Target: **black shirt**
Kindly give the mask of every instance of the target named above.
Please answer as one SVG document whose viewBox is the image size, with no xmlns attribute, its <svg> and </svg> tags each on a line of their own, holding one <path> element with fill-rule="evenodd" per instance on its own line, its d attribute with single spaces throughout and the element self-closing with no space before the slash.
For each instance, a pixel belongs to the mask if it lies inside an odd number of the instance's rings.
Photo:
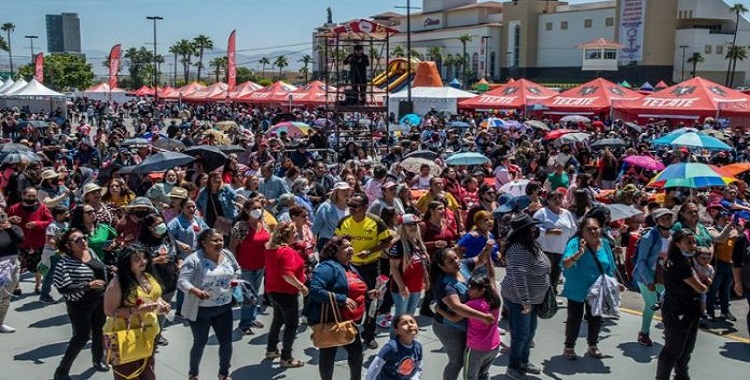
<svg viewBox="0 0 750 380">
<path fill-rule="evenodd" d="M 698 305 L 700 308 L 700 294 L 696 291 L 687 283 L 684 280 L 694 276 L 693 263 L 693 257 L 686 257 L 673 255 L 667 259 L 664 270 L 665 300 L 674 306 L 687 307 Z"/>
<path fill-rule="evenodd" d="M 19 254 L 19 247 L 25 237 L 21 228 L 15 225 L 11 225 L 9 228 L 0 230 L 0 260 L 16 256 Z"/>
</svg>

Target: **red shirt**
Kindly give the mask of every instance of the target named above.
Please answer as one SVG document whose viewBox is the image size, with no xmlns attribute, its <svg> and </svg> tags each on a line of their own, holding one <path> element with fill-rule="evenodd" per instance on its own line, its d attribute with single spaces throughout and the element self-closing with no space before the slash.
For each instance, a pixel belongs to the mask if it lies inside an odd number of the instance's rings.
<svg viewBox="0 0 750 380">
<path fill-rule="evenodd" d="M 404 268 L 404 254 L 403 243 L 400 241 L 390 249 L 389 254 L 390 259 L 399 259 L 399 268 L 403 282 L 410 293 L 414 293 L 422 291 L 424 287 L 424 279 L 426 260 L 425 254 L 420 248 L 411 246 L 409 265 Z M 390 292 L 398 292 L 398 286 L 394 281 L 390 281 Z"/>
<path fill-rule="evenodd" d="M 455 228 L 455 227 L 448 225 L 444 228 L 441 229 L 440 226 L 436 226 L 428 221 L 424 221 L 419 224 L 423 240 L 428 251 L 429 256 L 432 257 L 434 253 L 440 250 L 433 243 L 436 241 L 446 241 L 448 247 L 452 247 L 457 241 L 459 237 Z"/>
<path fill-rule="evenodd" d="M 255 270 L 262 269 L 266 262 L 265 253 L 266 249 L 265 247 L 270 239 L 270 233 L 264 228 L 257 230 L 248 227 L 246 235 L 238 245 L 236 249 L 236 254 L 238 263 L 243 270 Z"/>
<path fill-rule="evenodd" d="M 24 239 L 21 245 L 21 249 L 39 249 L 44 247 L 46 243 L 46 229 L 53 220 L 51 213 L 44 203 L 38 202 L 33 211 L 28 211 L 23 208 L 21 203 L 13 204 L 8 210 L 8 217 L 18 216 L 22 219 L 18 225 L 23 231 Z M 31 229 L 26 226 L 28 222 L 35 222 Z"/>
<path fill-rule="evenodd" d="M 347 297 L 355 301 L 357 305 L 356 310 L 350 310 L 345 306 L 340 308 L 341 315 L 343 320 L 360 321 L 364 315 L 365 311 L 365 301 L 367 289 L 367 285 L 363 281 L 358 274 L 351 270 L 346 269 L 346 274 L 348 285 L 348 290 Z"/>
<path fill-rule="evenodd" d="M 300 291 L 295 287 L 284 280 L 283 275 L 289 275 L 293 276 L 302 283 L 305 283 L 304 266 L 304 261 L 300 255 L 292 248 L 288 246 L 283 246 L 276 249 L 270 249 L 266 250 L 265 261 L 265 291 L 270 292 L 296 294 Z"/>
</svg>

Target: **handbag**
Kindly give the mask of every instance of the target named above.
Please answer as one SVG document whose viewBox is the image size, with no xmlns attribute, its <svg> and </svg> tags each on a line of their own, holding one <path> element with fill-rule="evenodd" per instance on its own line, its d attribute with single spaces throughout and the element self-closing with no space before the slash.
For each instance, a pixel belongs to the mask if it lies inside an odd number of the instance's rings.
<svg viewBox="0 0 750 380">
<path fill-rule="evenodd" d="M 586 300 L 590 307 L 592 316 L 606 316 L 619 317 L 620 291 L 618 283 L 616 279 L 606 274 L 598 258 L 595 253 L 587 248 L 586 250 L 590 252 L 600 273 L 599 277 L 589 288 L 587 292 Z"/>
<path fill-rule="evenodd" d="M 554 317 L 558 310 L 558 306 L 555 293 L 552 287 L 550 286 L 545 294 L 544 300 L 541 304 L 537 306 L 537 316 L 542 319 L 549 319 Z"/>
<path fill-rule="evenodd" d="M 313 346 L 320 349 L 324 348 L 344 346 L 354 342 L 358 334 L 358 330 L 354 322 L 349 320 L 343 321 L 337 306 L 334 301 L 333 294 L 329 292 L 329 306 L 334 317 L 334 322 L 323 322 L 310 326 L 312 330 L 311 339 Z M 328 316 L 326 305 L 321 304 L 321 321 L 325 321 Z"/>
<path fill-rule="evenodd" d="M 213 199 L 209 193 L 208 196 L 210 200 L 213 206 L 214 212 L 217 213 L 216 218 L 214 222 L 213 228 L 221 232 L 225 235 L 231 234 L 232 224 L 232 220 L 233 219 L 218 215 L 218 209 Z"/>
<path fill-rule="evenodd" d="M 132 315 L 127 318 L 108 317 L 103 329 L 104 344 L 106 352 L 106 358 L 107 362 L 114 366 L 130 363 L 142 360 L 143 364 L 130 374 L 117 374 L 127 379 L 131 379 L 140 375 L 147 366 L 148 358 L 153 355 L 155 346 L 155 339 L 159 332 L 158 320 L 154 312 L 143 315 L 139 315 L 139 324 L 132 326 Z"/>
</svg>

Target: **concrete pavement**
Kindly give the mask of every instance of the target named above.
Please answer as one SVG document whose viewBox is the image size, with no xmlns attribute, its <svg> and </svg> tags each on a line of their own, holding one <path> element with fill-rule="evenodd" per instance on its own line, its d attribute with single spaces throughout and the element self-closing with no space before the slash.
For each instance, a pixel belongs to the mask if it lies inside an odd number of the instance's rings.
<svg viewBox="0 0 750 380">
<path fill-rule="evenodd" d="M 552 320 L 541 320 L 531 359 L 543 369 L 543 374 L 531 378 L 540 379 L 653 379 L 657 358 L 663 342 L 659 328 L 651 330 L 655 346 L 651 348 L 641 347 L 634 341 L 641 321 L 639 317 L 625 312 L 618 321 L 608 321 L 602 330 L 600 347 L 606 357 L 600 360 L 583 357 L 576 361 L 567 361 L 561 357 L 565 314 L 564 308 Z M 64 351 L 70 336 L 70 330 L 64 304 L 46 305 L 37 302 L 38 297 L 33 294 L 33 280 L 27 276 L 21 284 L 25 294 L 18 299 L 13 299 L 6 323 L 18 329 L 14 334 L 0 334 L 1 380 L 30 379 L 38 380 L 50 379 Z M 279 368 L 278 362 L 263 361 L 267 328 L 256 330 L 256 335 L 244 337 L 237 332 L 235 336 L 232 375 L 233 379 L 281 379 L 292 380 L 317 378 L 317 350 L 311 347 L 308 330 L 298 332 L 294 353 L 295 357 L 308 362 L 304 368 L 286 370 Z M 691 367 L 692 379 L 738 380 L 750 366 L 750 344 L 700 331 Z M 187 379 L 188 354 L 192 340 L 189 329 L 180 323 L 165 328 L 165 336 L 171 341 L 168 346 L 158 348 L 156 370 L 158 379 Z M 425 356 L 423 380 L 441 379 L 446 357 L 439 342 L 432 332 L 429 319 L 418 317 L 420 332 L 418 339 L 423 343 Z M 71 376 L 75 379 L 112 379 L 112 373 L 96 373 L 90 368 L 91 358 L 89 351 L 83 351 L 72 368 Z M 212 336 L 203 358 L 201 370 L 203 379 L 214 379 L 218 366 L 218 347 L 216 339 Z M 501 354 L 494 362 L 490 372 L 492 379 L 503 379 L 507 363 L 507 354 Z M 334 379 L 349 379 L 344 352 L 340 349 Z M 579 355 L 585 351 L 585 326 L 582 326 L 582 334 L 577 349 Z M 266 326 L 270 326 L 271 314 L 270 309 L 260 317 Z M 377 351 L 365 351 L 365 365 L 369 364 Z M 387 332 L 380 330 L 378 341 L 381 345 L 387 341 Z M 502 336 L 503 342 L 510 343 L 510 336 Z"/>
</svg>

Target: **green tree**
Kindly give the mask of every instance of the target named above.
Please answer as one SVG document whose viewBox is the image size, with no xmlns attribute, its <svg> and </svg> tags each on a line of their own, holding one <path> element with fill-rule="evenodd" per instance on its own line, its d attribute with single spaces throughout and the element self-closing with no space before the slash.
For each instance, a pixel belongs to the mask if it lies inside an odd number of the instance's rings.
<svg viewBox="0 0 750 380">
<path fill-rule="evenodd" d="M 264 79 L 259 80 L 257 83 L 261 86 L 265 87 L 273 83 L 271 80 L 267 79 L 264 78 Z"/>
<path fill-rule="evenodd" d="M 743 46 L 731 46 L 728 51 L 725 58 L 729 60 L 731 65 L 731 74 L 729 82 L 727 86 L 731 88 L 733 87 L 733 84 L 736 70 L 737 60 L 742 61 L 747 59 L 747 49 Z"/>
<path fill-rule="evenodd" d="M 304 82 L 306 83 L 308 82 L 309 74 L 309 66 L 312 62 L 313 61 L 312 57 L 308 54 L 305 54 L 298 62 L 303 62 L 303 66 L 300 70 L 300 73 L 302 73 L 304 78 Z"/>
<path fill-rule="evenodd" d="M 265 76 L 266 67 L 268 64 L 269 66 L 271 62 L 270 62 L 269 58 L 265 57 L 262 57 L 258 62 L 261 64 L 262 68 L 262 75 L 265 80 L 266 74 Z"/>
<path fill-rule="evenodd" d="M 741 15 L 748 12 L 748 10 L 742 3 L 736 3 L 730 7 L 730 11 L 734 12 L 736 16 L 735 26 L 733 36 L 733 40 L 730 49 L 731 51 L 736 45 L 737 36 L 738 32 L 739 20 Z M 729 62 L 725 80 L 725 85 L 730 87 L 730 74 L 733 64 L 731 59 Z M 736 67 L 736 60 L 735 65 Z"/>
<path fill-rule="evenodd" d="M 209 62 L 209 67 L 214 68 L 215 80 L 217 82 L 219 82 L 220 73 L 223 71 L 227 74 L 227 66 L 228 60 L 227 56 L 219 56 L 221 57 L 216 57 Z M 226 75 L 225 80 L 226 82 Z"/>
<path fill-rule="evenodd" d="M 442 72 L 443 60 L 442 51 L 440 47 L 433 46 L 433 47 L 428 48 L 427 52 L 427 56 L 426 58 L 432 61 L 436 64 L 438 72 Z"/>
<path fill-rule="evenodd" d="M 424 59 L 424 55 L 421 53 L 417 51 L 412 49 L 410 52 L 410 54 L 411 58 L 416 59 L 422 60 Z"/>
<path fill-rule="evenodd" d="M 195 45 L 190 41 L 186 39 L 181 39 L 175 44 L 176 48 L 180 57 L 180 62 L 183 66 L 184 78 L 185 82 L 189 82 L 189 71 L 192 64 L 192 58 L 195 52 Z"/>
<path fill-rule="evenodd" d="M 197 75 L 197 79 L 200 83 L 201 79 L 201 73 L 203 66 L 204 50 L 213 50 L 214 46 L 213 42 L 210 37 L 201 34 L 194 38 L 193 43 L 195 50 L 195 54 L 198 58 L 197 66 L 198 70 Z"/>
<path fill-rule="evenodd" d="M 278 67 L 279 69 L 279 77 L 278 81 L 282 79 L 282 69 L 288 66 L 288 62 L 287 58 L 283 55 L 282 55 L 275 58 L 274 62 L 274 66 Z"/>
<path fill-rule="evenodd" d="M 9 56 L 9 62 L 10 66 L 11 76 L 12 77 L 14 72 L 14 68 L 12 56 L 12 50 L 11 35 L 15 30 L 15 25 L 11 22 L 7 22 L 0 25 L 0 30 L 5 31 L 7 36 L 7 49 Z"/>
<path fill-rule="evenodd" d="M 169 47 L 168 53 L 173 54 L 174 64 L 174 74 L 173 81 L 176 87 L 177 80 L 178 62 L 178 58 L 180 54 L 180 47 L 178 44 L 174 44 Z"/>
<path fill-rule="evenodd" d="M 6 40 L 3 36 L 0 36 L 0 51 L 9 51 L 9 49 L 10 49 Z"/>
<path fill-rule="evenodd" d="M 56 53 L 45 56 L 44 61 L 44 82 L 47 86 L 60 91 L 64 91 L 74 89 L 83 89 L 91 86 L 95 77 L 92 65 L 86 62 L 85 58 L 79 55 L 64 53 Z M 18 74 L 22 77 L 33 77 L 35 72 L 35 65 L 30 63 L 19 68 Z"/>
<path fill-rule="evenodd" d="M 473 36 L 468 34 L 464 34 L 458 37 L 459 40 L 462 44 L 462 50 L 461 65 L 462 69 L 461 71 L 463 78 L 464 83 L 466 83 L 470 72 L 469 72 L 467 64 L 468 62 L 467 46 L 466 48 L 467 43 L 473 41 Z"/>
<path fill-rule="evenodd" d="M 394 57 L 401 58 L 406 56 L 406 54 L 405 50 L 401 45 L 396 45 L 398 46 L 394 47 L 390 54 Z"/>
<path fill-rule="evenodd" d="M 149 68 L 153 66 L 154 56 L 152 51 L 144 47 L 137 48 L 131 47 L 124 52 L 123 59 L 123 66 L 129 67 L 128 68 L 130 79 L 129 81 L 132 88 L 139 88 L 147 82 L 150 83 L 153 81 L 153 75 L 148 76 L 149 72 L 153 73 L 153 71 Z"/>
<path fill-rule="evenodd" d="M 693 52 L 693 54 L 685 61 L 688 63 L 692 64 L 692 67 L 691 76 L 694 77 L 696 76 L 697 65 L 706 61 L 704 57 L 701 53 L 697 52 Z"/>
<path fill-rule="evenodd" d="M 237 67 L 236 72 L 236 79 L 237 83 L 243 83 L 249 81 L 257 82 L 258 80 L 257 76 L 256 75 L 253 71 L 248 68 L 244 67 Z"/>
</svg>

